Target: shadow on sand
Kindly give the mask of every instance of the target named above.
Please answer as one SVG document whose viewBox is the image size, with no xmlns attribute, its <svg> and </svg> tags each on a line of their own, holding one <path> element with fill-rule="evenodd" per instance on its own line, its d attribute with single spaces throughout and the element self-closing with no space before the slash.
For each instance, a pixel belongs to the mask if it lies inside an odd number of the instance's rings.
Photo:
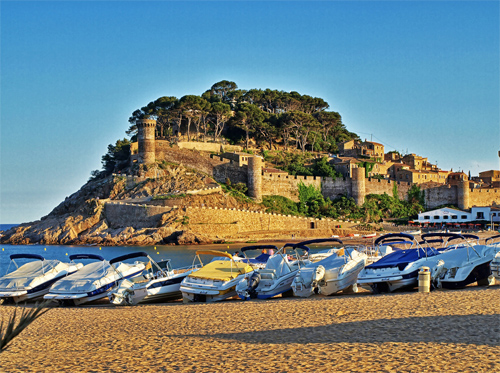
<svg viewBox="0 0 500 373">
<path fill-rule="evenodd" d="M 381 343 L 385 342 L 406 343 L 428 342 L 485 345 L 496 346 L 500 345 L 500 315 L 466 315 L 464 316 L 445 316 L 417 317 L 393 319 L 383 319 L 355 322 L 338 323 L 314 327 L 294 327 L 271 330 L 236 333 L 221 333 L 205 335 L 196 334 L 190 336 L 195 337 L 225 339 L 248 343 L 283 344 L 297 343 L 301 344 L 312 343 Z M 300 323 L 300 320 L 289 320 L 290 324 Z"/>
</svg>

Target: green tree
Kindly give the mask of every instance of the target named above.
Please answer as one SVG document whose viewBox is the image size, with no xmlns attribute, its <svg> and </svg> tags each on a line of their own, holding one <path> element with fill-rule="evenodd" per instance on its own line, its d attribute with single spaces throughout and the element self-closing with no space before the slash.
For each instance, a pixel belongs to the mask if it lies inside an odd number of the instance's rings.
<svg viewBox="0 0 500 373">
<path fill-rule="evenodd" d="M 128 166 L 128 161 L 130 153 L 130 141 L 125 138 L 122 140 L 118 140 L 115 145 L 108 145 L 108 151 L 102 158 L 103 171 L 107 174 L 121 170 Z"/>
<path fill-rule="evenodd" d="M 218 140 L 220 137 L 225 125 L 229 119 L 232 115 L 231 109 L 229 105 L 225 103 L 218 102 L 211 104 L 211 109 L 210 114 L 213 119 L 214 129 L 214 142 Z"/>
</svg>

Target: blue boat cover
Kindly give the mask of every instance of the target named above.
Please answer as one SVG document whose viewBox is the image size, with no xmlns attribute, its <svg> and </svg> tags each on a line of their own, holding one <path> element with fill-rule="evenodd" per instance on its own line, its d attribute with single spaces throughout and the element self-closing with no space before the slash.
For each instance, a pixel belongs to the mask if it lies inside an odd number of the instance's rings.
<svg viewBox="0 0 500 373">
<path fill-rule="evenodd" d="M 500 235 L 496 235 L 491 237 L 490 237 L 485 240 L 485 244 L 489 243 L 488 242 L 488 241 L 493 240 L 499 238 L 500 238 Z"/>
<path fill-rule="evenodd" d="M 402 270 L 410 263 L 422 258 L 426 257 L 426 252 L 428 257 L 434 256 L 438 254 L 431 248 L 417 248 L 419 249 L 414 249 L 398 250 L 388 254 L 377 261 L 367 266 L 366 268 L 378 268 L 397 267 Z"/>
</svg>

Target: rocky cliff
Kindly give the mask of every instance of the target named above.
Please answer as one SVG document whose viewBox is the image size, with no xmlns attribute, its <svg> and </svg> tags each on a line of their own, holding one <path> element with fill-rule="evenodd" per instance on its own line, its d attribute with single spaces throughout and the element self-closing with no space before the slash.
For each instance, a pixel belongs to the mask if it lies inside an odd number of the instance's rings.
<svg viewBox="0 0 500 373">
<path fill-rule="evenodd" d="M 209 243 L 210 238 L 191 233 L 183 218 L 182 209 L 169 209 L 169 206 L 194 207 L 200 206 L 227 208 L 262 209 L 258 204 L 243 203 L 221 192 L 220 187 L 214 188 L 215 192 L 208 195 L 188 195 L 189 191 L 200 190 L 215 185 L 212 178 L 201 172 L 178 165 L 163 165 L 157 172 L 159 177 L 146 179 L 140 182 L 132 182 L 125 176 L 112 176 L 87 182 L 79 191 L 68 197 L 49 214 L 38 221 L 23 224 L 3 233 L 2 243 L 21 244 L 54 244 L 77 245 L 90 244 L 103 245 L 141 245 Z M 127 216 L 123 216 L 120 224 L 113 223 L 109 217 L 110 211 L 106 206 L 120 203 L 125 203 L 145 209 L 149 207 L 164 206 L 164 212 L 143 220 L 131 219 L 129 225 Z"/>
</svg>

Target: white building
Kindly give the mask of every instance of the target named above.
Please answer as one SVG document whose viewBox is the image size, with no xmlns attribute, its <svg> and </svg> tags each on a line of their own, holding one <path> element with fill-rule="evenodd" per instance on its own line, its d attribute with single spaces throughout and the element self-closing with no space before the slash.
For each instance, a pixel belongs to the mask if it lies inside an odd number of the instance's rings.
<svg viewBox="0 0 500 373">
<path fill-rule="evenodd" d="M 488 222 L 499 223 L 500 221 L 500 208 L 496 207 L 472 207 L 469 212 L 451 208 L 443 208 L 425 212 L 418 214 L 418 222 L 421 224 L 430 224 L 437 223 L 435 224 L 458 223 L 469 223 L 475 221 L 484 220 Z"/>
</svg>

